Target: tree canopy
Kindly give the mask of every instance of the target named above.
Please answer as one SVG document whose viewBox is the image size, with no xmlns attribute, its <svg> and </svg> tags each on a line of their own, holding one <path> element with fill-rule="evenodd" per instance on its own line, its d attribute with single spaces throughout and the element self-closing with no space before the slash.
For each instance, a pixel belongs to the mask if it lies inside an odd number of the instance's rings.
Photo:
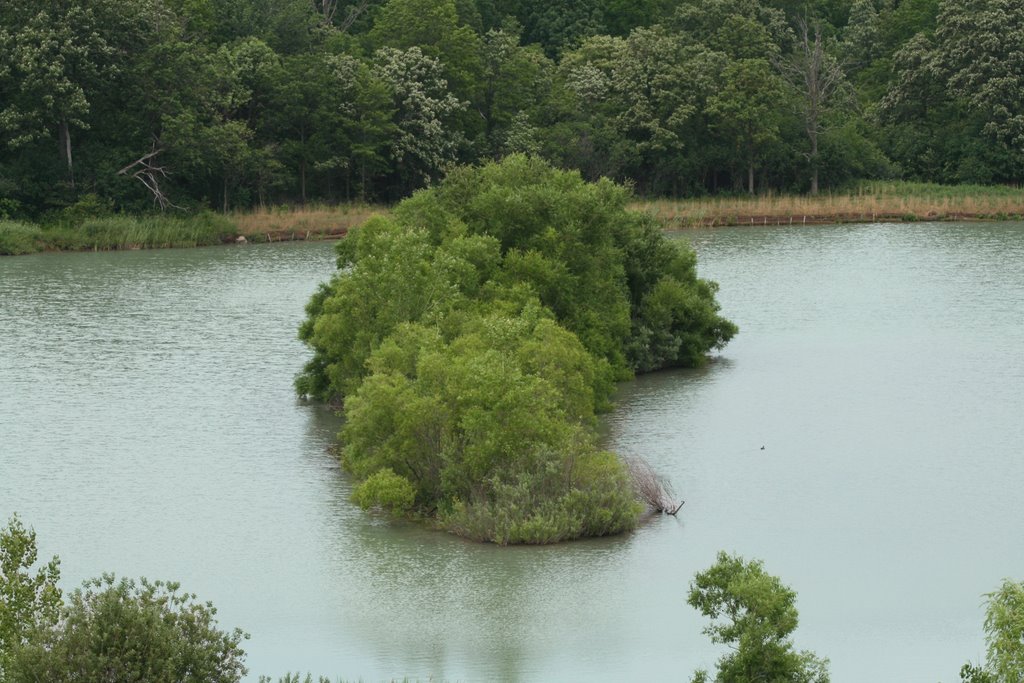
<svg viewBox="0 0 1024 683">
<path fill-rule="evenodd" d="M 984 626 L 986 637 L 986 661 L 982 664 L 965 664 L 961 671 L 961 680 L 965 683 L 1012 683 L 1024 680 L 1024 583 L 1005 579 L 997 590 L 986 595 L 986 612 Z"/>
<path fill-rule="evenodd" d="M 731 651 L 720 658 L 714 680 L 718 683 L 750 683 L 754 681 L 784 681 L 804 683 L 829 683 L 828 660 L 819 658 L 812 653 L 795 651 L 790 637 L 798 624 L 798 614 L 795 606 L 796 594 L 776 577 L 767 573 L 760 561 L 747 561 L 742 557 L 720 552 L 714 565 L 696 575 L 691 585 L 688 598 L 689 604 L 714 621 L 704 631 L 714 642 L 728 645 Z M 706 671 L 697 671 L 693 683 L 704 683 L 709 679 Z"/>
<path fill-rule="evenodd" d="M 1021 182 L 1024 165 L 1020 49 L 1024 12 L 1013 0 L 818 0 L 796 3 L 773 0 L 561 0 L 555 2 L 472 0 L 268 1 L 262 0 L 59 0 L 46 5 L 0 0 L 0 217 L 44 220 L 93 195 L 118 211 L 227 209 L 279 203 L 354 200 L 395 201 L 439 180 L 451 167 L 527 151 L 593 181 L 603 176 L 633 184 L 641 194 L 677 196 L 732 191 L 801 191 L 835 187 L 852 178 L 884 176 L 943 182 Z"/>
<path fill-rule="evenodd" d="M 338 243 L 338 274 L 311 299 L 300 335 L 314 355 L 296 384 L 301 395 L 344 403 L 346 423 L 341 436 L 343 462 L 361 483 L 355 497 L 365 507 L 379 506 L 393 513 L 429 516 L 456 533 L 500 543 L 543 542 L 620 532 L 634 525 L 638 510 L 623 462 L 595 446 L 595 413 L 607 408 L 615 380 L 658 368 L 700 365 L 710 350 L 723 347 L 737 328 L 719 315 L 714 283 L 698 278 L 693 251 L 664 237 L 651 217 L 626 210 L 630 192 L 608 180 L 587 184 L 578 173 L 558 171 L 539 159 L 515 154 L 499 162 L 455 170 L 437 187 L 419 192 L 395 207 L 390 217 L 373 219 Z"/>
<path fill-rule="evenodd" d="M 110 574 L 87 581 L 65 599 L 56 584 L 59 579 L 59 562 L 57 558 L 38 568 L 35 531 L 26 528 L 16 516 L 0 532 L 0 682 L 9 683 L 96 681 L 106 680 L 130 683 L 238 683 L 246 673 L 241 642 L 247 636 L 239 630 L 223 631 L 217 626 L 213 604 L 197 602 L 194 594 L 182 593 L 177 583 L 119 580 Z"/>
</svg>

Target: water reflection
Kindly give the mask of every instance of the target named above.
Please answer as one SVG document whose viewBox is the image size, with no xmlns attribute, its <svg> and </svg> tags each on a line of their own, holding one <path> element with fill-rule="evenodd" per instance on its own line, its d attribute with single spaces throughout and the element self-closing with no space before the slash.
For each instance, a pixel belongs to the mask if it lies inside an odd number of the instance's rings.
<svg viewBox="0 0 1024 683">
<path fill-rule="evenodd" d="M 67 587 L 106 570 L 178 580 L 218 606 L 222 623 L 247 629 L 252 676 L 299 670 L 370 680 L 400 677 L 469 680 L 678 680 L 699 666 L 712 667 L 718 652 L 700 632 L 704 623 L 684 602 L 688 582 L 721 548 L 760 558 L 799 592 L 800 644 L 832 658 L 834 680 L 955 680 L 960 664 L 982 651 L 980 595 L 1024 567 L 1024 510 L 1018 502 L 1024 463 L 1016 454 L 1024 435 L 1024 224 L 904 225 L 738 228 L 683 233 L 699 250 L 701 274 L 720 281 L 722 308 L 742 329 L 732 344 L 704 368 L 654 373 L 622 386 L 601 428 L 607 447 L 648 458 L 687 502 L 679 518 L 651 517 L 632 535 L 545 548 L 495 548 L 362 513 L 350 501 L 351 483 L 327 448 L 342 423 L 329 410 L 297 401 L 290 386 L 307 353 L 294 336 L 306 299 L 333 270 L 333 252 L 324 244 L 105 254 L 44 255 L 0 260 L 0 515 L 17 510 L 39 531 L 43 554 L 61 553 Z"/>
</svg>

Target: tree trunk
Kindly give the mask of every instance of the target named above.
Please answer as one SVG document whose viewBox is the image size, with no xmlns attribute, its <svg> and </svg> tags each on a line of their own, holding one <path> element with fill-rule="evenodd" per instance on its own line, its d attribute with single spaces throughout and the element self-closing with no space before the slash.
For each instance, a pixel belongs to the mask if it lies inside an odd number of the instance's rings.
<svg viewBox="0 0 1024 683">
<path fill-rule="evenodd" d="M 300 174 L 301 196 L 302 203 L 304 206 L 307 202 L 306 177 L 306 169 L 307 163 L 304 158 L 300 163 Z"/>
<path fill-rule="evenodd" d="M 748 166 L 748 193 L 752 195 L 754 194 L 754 164 L 752 159 L 751 159 Z"/>
<path fill-rule="evenodd" d="M 68 169 L 70 184 L 73 189 L 75 186 L 75 181 L 73 165 L 71 141 L 69 125 L 67 119 L 62 119 L 59 131 L 59 143 L 61 150 L 61 154 L 64 159 Z"/>
<path fill-rule="evenodd" d="M 228 210 L 228 179 L 226 175 L 223 180 L 223 213 L 227 214 Z"/>
<path fill-rule="evenodd" d="M 818 147 L 817 133 L 816 130 L 811 135 L 811 149 L 810 160 L 812 173 L 810 194 L 815 197 L 819 191 Z"/>
</svg>

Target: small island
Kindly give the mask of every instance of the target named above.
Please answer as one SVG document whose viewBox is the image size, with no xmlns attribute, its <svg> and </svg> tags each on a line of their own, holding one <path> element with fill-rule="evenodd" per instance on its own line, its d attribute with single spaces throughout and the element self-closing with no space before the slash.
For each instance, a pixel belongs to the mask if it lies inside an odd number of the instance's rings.
<svg viewBox="0 0 1024 683">
<path fill-rule="evenodd" d="M 624 461 L 596 445 L 596 413 L 609 409 L 614 383 L 651 370 L 702 365 L 709 351 L 725 346 L 738 328 L 719 314 L 715 284 L 697 277 L 695 253 L 688 246 L 666 239 L 652 216 L 627 210 L 630 191 L 608 180 L 587 184 L 577 172 L 558 171 L 539 159 L 514 154 L 500 162 L 455 171 L 439 186 L 418 192 L 398 205 L 390 216 L 373 218 L 338 243 L 338 273 L 312 297 L 299 335 L 315 352 L 296 384 L 300 395 L 343 405 L 346 418 L 339 448 L 343 465 L 360 482 L 353 496 L 361 506 L 426 520 L 460 536 L 497 543 L 545 543 L 619 533 L 634 528 L 641 511 Z"/>
</svg>

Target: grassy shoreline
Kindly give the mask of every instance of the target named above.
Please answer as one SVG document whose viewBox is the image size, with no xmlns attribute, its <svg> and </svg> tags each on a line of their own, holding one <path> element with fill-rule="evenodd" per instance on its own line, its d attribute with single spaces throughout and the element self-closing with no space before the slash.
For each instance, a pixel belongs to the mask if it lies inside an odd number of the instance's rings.
<svg viewBox="0 0 1024 683">
<path fill-rule="evenodd" d="M 965 185 L 955 186 L 889 181 L 860 182 L 846 191 L 824 193 L 817 196 L 795 195 L 773 195 L 701 198 L 677 200 L 649 200 L 635 202 L 634 208 L 652 213 L 670 229 L 700 228 L 722 226 L 945 221 L 1024 220 L 1024 190 L 1009 187 Z"/>
<path fill-rule="evenodd" d="M 821 194 L 815 197 L 800 195 L 775 195 L 636 200 L 630 208 L 651 213 L 670 230 L 726 226 L 941 221 L 1024 220 L 1024 190 L 1013 187 L 964 185 L 954 186 L 892 181 L 861 182 L 846 190 Z M 13 255 L 51 251 L 95 251 L 203 246 L 239 242 L 267 242 L 332 239 L 345 235 L 348 229 L 390 209 L 382 205 L 350 204 L 333 206 L 279 207 L 227 214 L 205 213 L 186 218 L 165 216 L 112 216 L 84 219 L 75 225 L 63 224 L 44 226 L 0 219 L 0 255 Z"/>
<path fill-rule="evenodd" d="M 102 251 L 197 247 L 242 242 L 272 242 L 302 240 L 336 239 L 346 234 L 349 228 L 362 223 L 370 217 L 387 211 L 387 207 L 364 205 L 341 205 L 292 208 L 285 207 L 227 214 L 202 213 L 189 217 L 112 215 L 46 225 L 0 219 L 0 255 L 19 255 L 43 252 L 78 251 Z"/>
</svg>

